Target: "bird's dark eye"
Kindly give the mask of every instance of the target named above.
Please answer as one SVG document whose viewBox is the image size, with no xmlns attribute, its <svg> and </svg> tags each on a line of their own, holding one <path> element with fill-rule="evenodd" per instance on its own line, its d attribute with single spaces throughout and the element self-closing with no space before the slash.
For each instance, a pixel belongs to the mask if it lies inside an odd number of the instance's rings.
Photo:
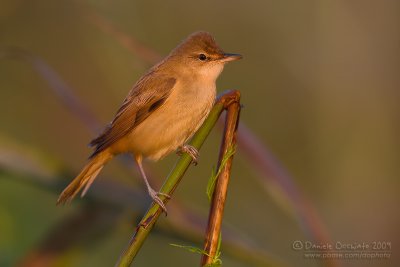
<svg viewBox="0 0 400 267">
<path fill-rule="evenodd" d="M 208 58 L 207 57 L 205 54 L 201 54 L 198 56 L 199 60 L 204 61 Z"/>
</svg>

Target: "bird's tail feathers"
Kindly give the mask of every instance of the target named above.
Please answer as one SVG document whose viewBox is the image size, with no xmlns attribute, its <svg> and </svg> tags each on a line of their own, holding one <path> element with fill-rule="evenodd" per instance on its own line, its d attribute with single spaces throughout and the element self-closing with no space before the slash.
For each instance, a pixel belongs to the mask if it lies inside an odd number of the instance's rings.
<svg viewBox="0 0 400 267">
<path fill-rule="evenodd" d="M 64 204 L 69 202 L 83 189 L 81 196 L 82 197 L 84 196 L 95 179 L 104 166 L 112 157 L 112 155 L 106 151 L 104 151 L 89 159 L 89 161 L 78 175 L 63 191 L 60 195 L 57 201 L 57 205 Z"/>
</svg>

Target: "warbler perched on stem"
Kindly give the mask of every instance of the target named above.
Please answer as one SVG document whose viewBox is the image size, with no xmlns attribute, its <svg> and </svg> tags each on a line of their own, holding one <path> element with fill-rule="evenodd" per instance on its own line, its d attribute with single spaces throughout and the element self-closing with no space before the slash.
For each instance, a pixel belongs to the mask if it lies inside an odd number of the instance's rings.
<svg viewBox="0 0 400 267">
<path fill-rule="evenodd" d="M 91 141 L 90 146 L 94 147 L 94 151 L 90 157 L 87 164 L 74 180 L 63 190 L 58 199 L 57 204 L 69 202 L 83 189 L 81 196 L 83 197 L 105 164 L 116 155 L 122 153 L 129 153 L 133 154 L 150 196 L 166 213 L 166 208 L 159 195 L 169 196 L 156 191 L 150 186 L 142 165 L 143 157 L 156 161 L 179 148 L 181 152 L 185 152 L 192 156 L 194 162 L 197 161 L 198 151 L 186 143 L 202 124 L 209 113 L 215 101 L 216 95 L 216 80 L 224 68 L 225 63 L 236 60 L 241 59 L 241 55 L 224 53 L 209 33 L 205 32 L 197 32 L 192 34 L 180 44 L 164 59 L 153 67 L 143 76 L 136 83 L 130 91 L 112 121 L 98 137 Z"/>
</svg>

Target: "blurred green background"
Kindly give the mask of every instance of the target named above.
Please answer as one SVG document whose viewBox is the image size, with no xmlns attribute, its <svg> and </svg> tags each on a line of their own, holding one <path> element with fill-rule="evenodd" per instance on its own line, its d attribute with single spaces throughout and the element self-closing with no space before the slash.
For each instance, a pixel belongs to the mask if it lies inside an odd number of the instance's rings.
<svg viewBox="0 0 400 267">
<path fill-rule="evenodd" d="M 55 203 L 61 187 L 56 190 L 31 183 L 30 179 L 43 179 L 44 183 L 65 182 L 79 172 L 91 150 L 86 145 L 95 136 L 76 116 L 72 115 L 52 92 L 48 83 L 26 61 L 8 59 L 10 47 L 19 47 L 46 62 L 73 90 L 76 96 L 105 124 L 111 119 L 134 82 L 151 66 L 157 54 L 165 55 L 190 33 L 199 30 L 210 31 L 225 51 L 244 55 L 244 60 L 228 65 L 218 81 L 219 92 L 229 89 L 241 90 L 243 106 L 241 121 L 258 136 L 294 178 L 294 182 L 316 210 L 332 242 L 356 243 L 382 241 L 392 242 L 391 258 L 380 260 L 343 260 L 335 263 L 341 266 L 399 266 L 398 251 L 400 216 L 399 212 L 400 136 L 400 2 L 387 0 L 269 1 L 154 1 L 102 0 L 98 1 L 0 0 L 0 266 L 35 266 L 32 254 L 51 238 L 52 245 L 41 251 L 50 253 L 58 248 L 57 258 L 50 258 L 44 266 L 113 266 L 135 229 L 137 209 L 111 207 L 83 220 L 93 234 L 80 233 L 80 220 L 64 231 L 63 223 L 83 209 L 94 212 L 87 200 L 77 200 L 70 206 L 56 208 Z M 260 174 L 239 148 L 235 157 L 225 216 L 225 225 L 253 244 L 257 249 L 286 266 L 328 266 L 327 261 L 305 259 L 303 253 L 292 249 L 294 240 L 310 240 L 290 208 L 282 204 L 274 189 L 265 190 L 257 178 Z M 168 223 L 175 217 L 172 209 L 167 217 L 162 217 L 137 257 L 136 266 L 199 266 L 199 255 L 168 245 L 172 243 L 202 247 L 202 238 L 193 244 L 168 233 Z M 200 164 L 188 171 L 169 206 L 180 203 L 203 218 L 207 218 L 208 206 L 205 190 L 212 166 L 216 164 L 221 132 L 215 129 L 201 151 Z M 104 170 L 97 181 L 114 181 L 133 190 L 145 190 L 139 175 L 134 175 L 117 161 L 112 161 Z M 175 154 L 159 162 L 145 165 L 155 176 L 164 177 L 177 159 Z M 226 253 L 222 247 L 223 266 L 265 266 L 244 261 Z M 77 231 L 78 240 L 63 248 L 64 239 L 58 239 L 57 231 L 66 234 Z M 126 35 L 139 43 L 128 43 Z M 164 228 L 164 235 L 158 232 L 157 227 Z M 115 28 L 107 30 L 108 22 Z M 154 184 L 163 182 L 161 177 Z"/>
</svg>

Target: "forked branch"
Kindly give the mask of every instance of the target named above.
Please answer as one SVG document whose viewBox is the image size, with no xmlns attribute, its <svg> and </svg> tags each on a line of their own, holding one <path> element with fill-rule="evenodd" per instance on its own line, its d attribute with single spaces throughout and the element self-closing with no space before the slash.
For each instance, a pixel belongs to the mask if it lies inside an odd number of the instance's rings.
<svg viewBox="0 0 400 267">
<path fill-rule="evenodd" d="M 138 225 L 134 234 L 131 239 L 127 248 L 123 252 L 116 266 L 130 266 L 145 240 L 148 235 L 154 226 L 162 211 L 161 207 L 156 203 L 153 202 L 151 207 L 146 213 Z M 199 150 L 207 137 L 213 128 L 224 109 L 229 109 L 232 103 L 239 103 L 240 94 L 239 91 L 228 91 L 219 97 L 208 117 L 204 123 L 191 140 L 190 145 Z M 168 176 L 161 189 L 160 192 L 171 196 L 175 190 L 179 183 L 192 161 L 192 157 L 185 153 L 179 160 L 171 172 Z M 168 199 L 164 199 L 165 205 L 168 201 Z"/>
</svg>

